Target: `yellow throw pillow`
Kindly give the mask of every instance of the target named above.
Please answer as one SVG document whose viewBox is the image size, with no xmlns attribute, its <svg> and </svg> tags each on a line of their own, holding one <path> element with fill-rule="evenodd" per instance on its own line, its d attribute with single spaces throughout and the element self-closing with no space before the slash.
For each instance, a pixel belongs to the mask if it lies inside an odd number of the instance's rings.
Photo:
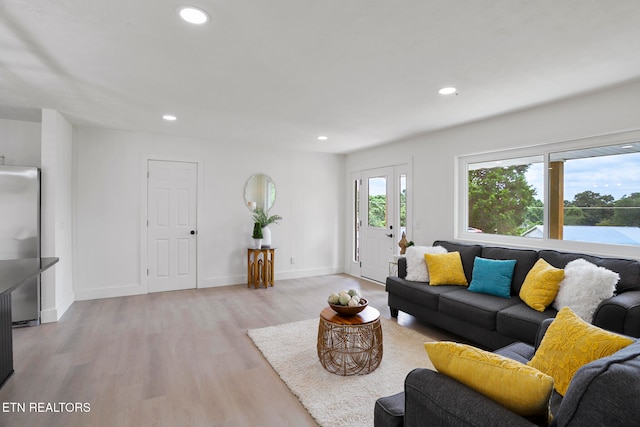
<svg viewBox="0 0 640 427">
<path fill-rule="evenodd" d="M 634 342 L 630 338 L 601 329 L 584 321 L 568 307 L 563 307 L 547 330 L 534 356 L 528 365 L 537 369 L 553 377 L 556 391 L 564 396 L 574 375 L 580 367 L 593 361 L 610 355 Z"/>
<path fill-rule="evenodd" d="M 461 259 L 460 253 L 456 251 L 442 254 L 426 254 L 424 255 L 430 279 L 429 284 L 432 285 L 467 285 L 468 283 L 464 271 Z"/>
<path fill-rule="evenodd" d="M 551 265 L 540 257 L 528 273 L 520 290 L 519 295 L 522 300 L 530 307 L 540 312 L 544 311 L 554 300 L 559 290 L 559 285 L 564 277 L 564 270 L 556 268 Z"/>
<path fill-rule="evenodd" d="M 460 382 L 495 401 L 506 408 L 522 416 L 529 417 L 541 417 L 545 422 L 548 415 L 549 402 L 553 387 L 553 378 L 540 371 L 524 364 L 503 356 L 485 351 L 468 345 L 442 341 L 444 342 L 429 342 L 424 344 L 430 359 L 437 371 Z"/>
</svg>

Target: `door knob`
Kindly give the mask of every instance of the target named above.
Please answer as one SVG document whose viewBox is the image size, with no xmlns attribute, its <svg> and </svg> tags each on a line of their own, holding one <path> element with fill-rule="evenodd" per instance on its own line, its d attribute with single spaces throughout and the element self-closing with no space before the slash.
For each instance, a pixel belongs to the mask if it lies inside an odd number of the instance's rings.
<svg viewBox="0 0 640 427">
<path fill-rule="evenodd" d="M 191 230 L 190 233 L 191 235 L 195 235 L 196 233 L 196 231 L 195 230 Z"/>
<path fill-rule="evenodd" d="M 393 234 L 392 233 L 390 234 L 386 234 L 387 237 L 393 238 Z"/>
</svg>

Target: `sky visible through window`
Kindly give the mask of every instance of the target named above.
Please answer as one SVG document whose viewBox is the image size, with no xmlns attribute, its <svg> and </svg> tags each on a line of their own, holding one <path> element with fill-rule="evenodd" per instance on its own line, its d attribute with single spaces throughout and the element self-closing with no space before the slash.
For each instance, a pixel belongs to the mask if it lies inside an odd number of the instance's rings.
<svg viewBox="0 0 640 427">
<path fill-rule="evenodd" d="M 378 177 L 374 178 L 369 178 L 369 195 L 371 196 L 386 195 L 386 177 Z"/>
<path fill-rule="evenodd" d="M 616 201 L 626 195 L 630 195 L 635 192 L 640 192 L 640 153 L 631 153 L 623 155 L 605 156 L 565 161 L 564 180 L 564 200 L 573 201 L 576 194 L 586 191 L 613 196 Z M 543 163 L 532 164 L 526 175 L 527 180 L 537 191 L 536 198 L 542 200 L 544 196 L 543 187 Z"/>
</svg>

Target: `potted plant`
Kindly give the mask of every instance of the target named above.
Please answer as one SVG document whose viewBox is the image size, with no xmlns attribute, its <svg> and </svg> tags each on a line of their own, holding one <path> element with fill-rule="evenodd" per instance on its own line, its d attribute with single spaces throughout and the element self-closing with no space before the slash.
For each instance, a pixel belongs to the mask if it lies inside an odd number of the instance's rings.
<svg viewBox="0 0 640 427">
<path fill-rule="evenodd" d="M 254 240 L 254 247 L 257 249 L 261 248 L 263 236 L 262 227 L 259 222 L 255 222 L 254 225 L 253 230 L 252 237 Z"/>
<path fill-rule="evenodd" d="M 268 216 L 268 213 L 264 209 L 260 208 L 256 208 L 253 212 L 253 216 L 254 222 L 259 224 L 263 228 L 267 226 L 272 223 L 277 223 L 277 221 L 282 220 L 282 216 L 276 215 Z"/>
<path fill-rule="evenodd" d="M 271 247 L 271 231 L 268 226 L 273 223 L 276 223 L 283 218 L 278 215 L 269 216 L 265 210 L 261 208 L 257 208 L 253 211 L 254 227 L 254 235 L 255 233 L 255 225 L 259 224 L 262 232 L 263 243 L 265 247 Z"/>
</svg>

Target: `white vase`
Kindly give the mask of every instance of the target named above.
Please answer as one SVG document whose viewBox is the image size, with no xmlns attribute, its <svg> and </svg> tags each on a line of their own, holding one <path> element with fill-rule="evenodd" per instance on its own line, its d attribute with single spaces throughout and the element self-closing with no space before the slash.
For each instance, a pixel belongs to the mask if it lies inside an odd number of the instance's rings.
<svg viewBox="0 0 640 427">
<path fill-rule="evenodd" d="M 271 247 L 271 231 L 268 225 L 262 228 L 263 238 L 262 245 L 266 247 Z"/>
<path fill-rule="evenodd" d="M 253 239 L 254 244 L 253 248 L 256 249 L 260 249 L 262 246 L 262 239 Z"/>
</svg>

